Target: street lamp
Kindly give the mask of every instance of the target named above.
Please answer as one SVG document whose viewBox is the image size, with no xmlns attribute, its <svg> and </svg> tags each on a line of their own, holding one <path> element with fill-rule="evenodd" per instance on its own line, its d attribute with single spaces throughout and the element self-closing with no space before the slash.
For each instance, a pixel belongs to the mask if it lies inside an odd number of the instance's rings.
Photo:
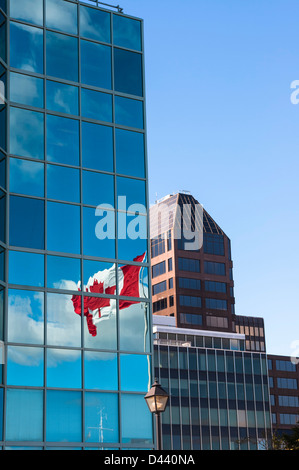
<svg viewBox="0 0 299 470">
<path fill-rule="evenodd" d="M 149 408 L 150 412 L 155 414 L 156 422 L 157 447 L 157 450 L 161 450 L 162 445 L 161 444 L 161 438 L 160 417 L 160 413 L 165 411 L 169 397 L 167 393 L 160 385 L 156 378 L 155 381 L 148 393 L 144 397 L 146 401 Z"/>
</svg>

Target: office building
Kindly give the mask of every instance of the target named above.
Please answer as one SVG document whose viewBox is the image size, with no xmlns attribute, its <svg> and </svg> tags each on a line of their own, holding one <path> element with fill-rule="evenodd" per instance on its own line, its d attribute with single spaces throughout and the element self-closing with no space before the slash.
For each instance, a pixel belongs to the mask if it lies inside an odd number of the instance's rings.
<svg viewBox="0 0 299 470">
<path fill-rule="evenodd" d="M 201 219 L 201 228 L 203 232 L 202 244 L 197 247 L 193 246 L 189 249 L 186 234 L 193 231 L 195 226 L 195 208 L 200 205 L 191 195 L 184 193 L 179 193 L 167 196 L 150 209 L 151 227 L 151 241 L 153 314 L 174 316 L 178 327 L 192 327 L 202 329 L 211 329 L 233 331 L 234 298 L 233 265 L 231 258 L 230 241 L 224 232 L 208 213 L 205 209 L 198 215 Z M 181 224 L 181 216 L 188 204 L 191 208 L 190 220 L 184 220 Z M 162 208 L 161 217 L 166 218 L 164 208 L 169 208 L 169 218 L 161 223 L 159 217 L 159 209 Z M 179 221 L 180 228 L 176 230 L 176 221 Z"/>
<path fill-rule="evenodd" d="M 154 319 L 155 374 L 162 386 L 170 395 L 169 404 L 162 416 L 162 426 L 163 446 L 165 450 L 249 450 L 268 449 L 271 443 L 271 425 L 267 362 L 265 353 L 249 352 L 245 351 L 245 335 L 227 332 L 182 328 L 177 328 L 173 317 L 156 315 Z"/>
<path fill-rule="evenodd" d="M 127 234 L 137 215 L 132 203 L 144 207 L 143 224 L 147 228 L 147 174 L 143 40 L 143 20 L 124 15 L 119 8 L 101 8 L 98 1 L 58 0 L 0 0 L 0 78 L 5 87 L 6 101 L 0 107 L 0 339 L 6 355 L 0 371 L 0 447 L 4 449 L 46 449 L 153 448 L 152 419 L 144 399 L 151 380 L 151 336 L 150 293 L 148 289 L 148 236 L 133 238 Z"/>
<path fill-rule="evenodd" d="M 220 449 L 242 448 L 246 449 L 271 448 L 272 433 L 290 432 L 299 418 L 298 393 L 298 364 L 294 364 L 289 357 L 267 356 L 264 318 L 236 315 L 235 310 L 233 267 L 229 238 L 203 207 L 196 215 L 202 220 L 196 227 L 202 232 L 201 246 L 195 248 L 190 243 L 190 232 L 194 231 L 196 226 L 195 219 L 197 202 L 192 195 L 183 192 L 161 198 L 151 209 L 152 294 L 154 318 L 155 373 L 170 395 L 170 406 L 163 418 L 163 440 L 165 449 Z M 184 204 L 191 207 L 189 218 L 182 218 Z M 236 392 L 231 401 L 228 393 Z"/>
<path fill-rule="evenodd" d="M 299 362 L 298 358 L 274 355 L 268 355 L 268 362 L 269 380 L 271 407 L 271 417 L 274 434 L 279 437 L 283 434 L 289 434 L 299 421 Z"/>
</svg>

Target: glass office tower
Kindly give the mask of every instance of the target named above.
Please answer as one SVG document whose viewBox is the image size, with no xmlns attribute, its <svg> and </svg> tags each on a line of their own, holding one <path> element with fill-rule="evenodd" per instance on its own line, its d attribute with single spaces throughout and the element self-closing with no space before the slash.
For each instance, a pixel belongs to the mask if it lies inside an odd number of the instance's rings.
<svg viewBox="0 0 299 470">
<path fill-rule="evenodd" d="M 153 446 L 152 419 L 143 398 L 151 382 L 150 291 L 148 284 L 147 181 L 144 89 L 143 26 L 141 19 L 125 16 L 119 11 L 99 8 L 96 1 L 83 2 L 75 0 L 0 0 L 0 79 L 5 87 L 6 101 L 0 105 L 0 338 L 5 347 L 5 359 L 1 365 L 0 388 L 0 444 L 3 449 L 29 448 L 48 449 L 149 448 Z"/>
</svg>

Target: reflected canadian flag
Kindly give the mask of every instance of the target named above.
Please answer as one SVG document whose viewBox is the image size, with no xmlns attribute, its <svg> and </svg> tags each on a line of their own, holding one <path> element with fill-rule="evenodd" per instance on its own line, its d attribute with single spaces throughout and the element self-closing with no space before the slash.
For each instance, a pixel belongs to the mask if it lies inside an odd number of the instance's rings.
<svg viewBox="0 0 299 470">
<path fill-rule="evenodd" d="M 85 287 L 85 291 L 90 293 L 112 295 L 116 295 L 116 275 L 118 278 L 119 294 L 120 296 L 140 298 L 144 296 L 143 292 L 139 292 L 142 286 L 140 273 L 143 267 L 136 265 L 129 265 L 121 266 L 116 270 L 114 264 L 110 269 L 100 271 L 93 276 L 89 278 L 87 285 Z M 97 324 L 102 320 L 110 318 L 115 311 L 115 301 L 111 302 L 111 298 L 84 296 L 84 303 L 83 312 L 86 319 L 89 333 L 93 336 L 97 336 Z M 82 316 L 82 297 L 75 294 L 72 298 L 75 313 Z M 125 309 L 138 302 L 131 300 L 119 299 L 119 310 Z M 144 262 L 146 254 L 145 253 L 132 260 L 140 263 Z"/>
</svg>

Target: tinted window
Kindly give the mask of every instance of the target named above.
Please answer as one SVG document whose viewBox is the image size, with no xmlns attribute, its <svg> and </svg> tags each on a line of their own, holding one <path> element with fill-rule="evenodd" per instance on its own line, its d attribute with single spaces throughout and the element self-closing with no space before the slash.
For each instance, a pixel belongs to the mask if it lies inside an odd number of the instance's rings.
<svg viewBox="0 0 299 470">
<path fill-rule="evenodd" d="M 121 208 L 123 209 L 130 210 L 134 209 L 130 206 L 137 204 L 143 206 L 143 208 L 140 207 L 144 213 L 146 210 L 146 189 L 145 182 L 141 180 L 134 179 L 122 177 L 117 177 L 117 196 L 124 196 L 126 199 L 123 201 L 127 204 Z M 120 204 L 118 206 L 120 209 Z"/>
<path fill-rule="evenodd" d="M 23 247 L 40 249 L 44 249 L 44 202 L 40 200 L 15 196 L 10 196 L 10 244 L 13 245 Z"/>
<path fill-rule="evenodd" d="M 47 118 L 47 157 L 49 161 L 74 165 L 79 165 L 79 122 L 75 120 L 56 116 L 48 115 Z"/>
<path fill-rule="evenodd" d="M 125 126 L 138 128 L 143 129 L 144 125 L 143 112 L 143 103 L 140 101 L 122 97 L 118 96 L 115 96 L 115 122 Z"/>
<path fill-rule="evenodd" d="M 9 251 L 9 283 L 14 284 L 32 286 L 37 286 L 44 287 L 44 256 L 39 254 L 23 252 L 13 251 Z M 29 271 L 28 266 L 31 266 Z"/>
<path fill-rule="evenodd" d="M 99 443 L 99 429 L 101 429 L 101 443 L 110 442 L 119 442 L 119 431 L 118 424 L 119 420 L 118 407 L 118 394 L 108 393 L 87 392 L 85 395 L 85 430 L 86 434 L 85 438 L 87 442 L 94 442 Z"/>
<path fill-rule="evenodd" d="M 122 442 L 131 442 L 136 439 L 139 443 L 144 442 L 151 442 L 152 438 L 152 419 L 145 401 L 142 395 L 137 395 L 123 394 L 121 398 L 122 427 Z M 132 408 L 134 409 L 134 413 L 132 415 Z"/>
<path fill-rule="evenodd" d="M 74 350 L 66 350 L 48 348 L 47 351 L 47 387 L 72 388 L 81 388 L 81 352 Z"/>
<path fill-rule="evenodd" d="M 111 127 L 84 122 L 82 122 L 82 166 L 87 168 L 112 172 L 114 167 L 113 160 L 113 132 Z"/>
<path fill-rule="evenodd" d="M 10 158 L 10 192 L 22 194 L 35 196 L 44 197 L 44 164 L 39 162 L 35 162 L 19 159 L 14 158 Z"/>
<path fill-rule="evenodd" d="M 113 36 L 114 44 L 125 48 L 134 49 L 140 51 L 141 49 L 141 21 L 128 18 L 118 15 L 113 15 Z"/>
<path fill-rule="evenodd" d="M 33 77 L 16 73 L 11 72 L 10 77 L 10 100 L 19 103 L 26 105 L 43 108 L 44 104 L 43 91 L 43 80 Z"/>
<path fill-rule="evenodd" d="M 58 30 L 73 34 L 77 34 L 77 5 L 71 3 L 63 0 L 46 0 L 46 26 L 49 28 Z"/>
<path fill-rule="evenodd" d="M 68 85 L 52 81 L 47 81 L 46 87 L 47 91 L 47 109 L 58 112 L 76 115 L 78 114 L 78 99 L 79 97 L 78 88 L 73 86 Z"/>
<path fill-rule="evenodd" d="M 6 436 L 7 440 L 16 441 L 30 440 L 33 441 L 43 441 L 43 390 L 32 390 L 10 389 L 7 392 L 7 405 L 6 428 Z"/>
<path fill-rule="evenodd" d="M 19 20 L 31 23 L 38 25 L 43 25 L 43 0 L 22 0 L 22 3 L 18 0 L 10 0 L 10 13 L 11 17 Z"/>
<path fill-rule="evenodd" d="M 47 410 L 46 414 L 47 418 L 46 425 L 46 435 L 48 441 L 63 442 L 81 442 L 82 438 L 82 422 L 81 399 L 81 393 L 72 391 L 62 391 L 48 390 L 47 395 Z"/>
<path fill-rule="evenodd" d="M 116 143 L 116 169 L 117 173 L 144 178 L 145 174 L 145 165 L 144 161 L 145 157 L 144 152 L 144 138 L 143 134 L 135 132 L 128 131 L 120 129 L 116 129 L 115 133 Z"/>
<path fill-rule="evenodd" d="M 91 351 L 86 351 L 84 355 L 85 386 L 87 389 L 110 390 L 118 390 L 118 366 L 117 355 L 113 353 L 107 353 Z M 97 370 L 101 370 L 101 374 L 95 374 L 94 371 Z"/>
<path fill-rule="evenodd" d="M 110 14 L 106 12 L 91 8 L 80 5 L 80 34 L 85 37 L 103 42 L 110 42 Z"/>
<path fill-rule="evenodd" d="M 93 208 L 83 208 L 83 242 L 84 240 L 83 254 L 96 257 L 115 258 L 115 216 L 114 211 L 97 210 Z"/>
<path fill-rule="evenodd" d="M 47 286 L 51 288 L 77 291 L 80 285 L 80 280 L 81 276 L 80 269 L 80 260 L 75 258 L 71 258 L 58 256 L 47 256 Z"/>
<path fill-rule="evenodd" d="M 112 95 L 82 88 L 81 91 L 81 112 L 82 116 L 87 118 L 110 122 L 112 122 Z"/>
<path fill-rule="evenodd" d="M 9 289 L 8 296 L 8 341 L 31 344 L 44 344 L 44 294 L 41 292 L 30 291 L 14 289 Z M 17 324 L 19 328 L 15 328 Z"/>
<path fill-rule="evenodd" d="M 48 202 L 47 209 L 47 249 L 53 251 L 80 254 L 80 207 L 67 204 Z"/>
<path fill-rule="evenodd" d="M 78 39 L 58 33 L 47 31 L 46 35 L 47 59 L 47 74 L 56 77 L 72 81 L 78 81 Z"/>
<path fill-rule="evenodd" d="M 9 346 L 7 353 L 7 383 L 10 385 L 35 386 L 43 386 L 44 367 L 43 354 L 43 349 L 37 348 L 13 346 Z"/>
<path fill-rule="evenodd" d="M 105 204 L 105 206 L 108 204 L 114 207 L 114 177 L 110 175 L 88 171 L 83 171 L 82 177 L 83 179 L 83 202 L 84 204 L 96 206 Z M 99 192 L 99 187 L 101 189 Z"/>
<path fill-rule="evenodd" d="M 16 68 L 38 73 L 43 73 L 43 30 L 41 29 L 12 22 L 10 26 L 10 66 Z"/>
<path fill-rule="evenodd" d="M 115 48 L 114 51 L 114 70 L 115 90 L 121 92 L 133 95 L 143 96 L 143 89 L 142 66 L 142 58 L 141 54 L 136 53 Z"/>
<path fill-rule="evenodd" d="M 30 157 L 40 159 L 44 159 L 44 114 L 22 109 L 12 108 L 10 110 L 10 126 L 11 130 L 10 139 L 10 153 L 21 156 Z"/>
<path fill-rule="evenodd" d="M 80 202 L 80 174 L 78 170 L 71 168 L 55 165 L 47 165 L 47 194 L 48 198 L 53 199 L 72 202 Z"/>
<path fill-rule="evenodd" d="M 89 41 L 81 40 L 81 79 L 82 83 L 102 88 L 111 89 L 111 47 L 90 42 Z"/>
</svg>

